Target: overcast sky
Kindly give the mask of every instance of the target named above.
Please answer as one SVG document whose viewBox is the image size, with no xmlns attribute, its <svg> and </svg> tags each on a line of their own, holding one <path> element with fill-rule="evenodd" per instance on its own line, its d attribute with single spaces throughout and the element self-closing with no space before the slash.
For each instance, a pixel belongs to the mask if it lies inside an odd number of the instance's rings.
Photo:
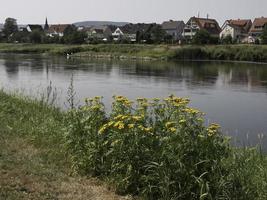
<svg viewBox="0 0 267 200">
<path fill-rule="evenodd" d="M 49 23 L 72 23 L 80 21 L 99 21 L 99 20 L 135 22 L 156 22 L 161 23 L 162 21 L 171 19 L 187 21 L 191 16 L 197 16 L 199 12 L 200 17 L 206 17 L 208 13 L 210 17 L 218 20 L 221 25 L 226 19 L 243 18 L 250 18 L 252 19 L 256 17 L 267 16 L 267 0 L 0 0 L 0 23 L 4 22 L 5 18 L 10 17 L 16 18 L 19 24 L 38 23 L 44 23 L 45 18 L 47 15 Z"/>
</svg>

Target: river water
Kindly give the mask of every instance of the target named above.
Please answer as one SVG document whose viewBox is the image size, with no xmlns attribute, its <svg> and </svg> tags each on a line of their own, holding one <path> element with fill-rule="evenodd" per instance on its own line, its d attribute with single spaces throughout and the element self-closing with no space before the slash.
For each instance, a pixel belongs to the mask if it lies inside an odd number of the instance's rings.
<svg viewBox="0 0 267 200">
<path fill-rule="evenodd" d="M 109 107 L 113 94 L 124 95 L 132 99 L 139 97 L 165 97 L 172 94 L 182 97 L 187 97 L 191 99 L 191 106 L 197 108 L 206 113 L 206 123 L 210 123 L 215 122 L 221 125 L 225 134 L 233 137 L 233 143 L 237 145 L 253 145 L 261 143 L 265 150 L 267 147 L 267 64 L 190 61 L 182 62 L 144 61 L 94 60 L 68 59 L 61 57 L 45 57 L 38 55 L 26 55 L 0 54 L 0 86 L 14 91 L 15 89 L 31 95 L 34 95 L 43 91 L 52 81 L 52 86 L 56 87 L 58 96 L 58 104 L 64 108 L 66 100 L 66 93 L 72 74 L 74 79 L 74 85 L 77 97 L 80 103 L 87 97 L 98 96 L 103 96 L 105 104 Z"/>
</svg>

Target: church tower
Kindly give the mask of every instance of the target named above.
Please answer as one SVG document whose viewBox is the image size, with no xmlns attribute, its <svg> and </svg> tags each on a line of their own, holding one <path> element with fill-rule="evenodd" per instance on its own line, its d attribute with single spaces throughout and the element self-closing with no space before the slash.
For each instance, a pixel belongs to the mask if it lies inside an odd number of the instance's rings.
<svg viewBox="0 0 267 200">
<path fill-rule="evenodd" d="M 44 27 L 44 31 L 48 31 L 49 27 L 47 17 L 45 23 Z"/>
</svg>

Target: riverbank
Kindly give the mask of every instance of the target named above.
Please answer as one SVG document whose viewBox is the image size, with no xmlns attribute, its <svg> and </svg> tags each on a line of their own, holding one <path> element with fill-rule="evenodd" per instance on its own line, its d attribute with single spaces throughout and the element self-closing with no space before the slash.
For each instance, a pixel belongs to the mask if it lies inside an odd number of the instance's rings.
<svg viewBox="0 0 267 200">
<path fill-rule="evenodd" d="M 85 45 L 72 45 L 50 44 L 8 44 L 0 43 L 0 53 L 34 53 L 56 55 L 62 55 L 66 56 L 68 53 L 71 57 L 94 58 L 122 59 L 159 60 L 215 60 L 238 61 L 263 62 L 267 62 L 267 45 L 218 45 L 196 46 L 192 46 L 188 45 L 184 46 L 162 45 L 120 44 L 107 44 Z"/>
<path fill-rule="evenodd" d="M 58 109 L 51 107 L 37 101 L 15 95 L 10 95 L 0 90 L 0 184 L 0 199 L 7 199 L 13 200 L 20 199 L 64 199 L 68 200 L 77 199 L 82 200 L 86 199 L 97 200 L 122 200 L 127 198 L 118 196 L 113 192 L 107 189 L 110 188 L 95 178 L 90 178 L 74 175 L 71 170 L 71 164 L 68 156 L 64 150 L 63 133 L 64 135 L 63 114 Z"/>
<path fill-rule="evenodd" d="M 118 193 L 138 195 L 147 199 L 168 199 L 182 195 L 186 199 L 207 199 L 216 197 L 226 199 L 252 199 L 261 200 L 266 199 L 267 179 L 267 156 L 256 149 L 238 149 L 230 147 L 226 139 L 219 132 L 217 125 L 212 125 L 207 129 L 202 126 L 201 113 L 195 109 L 185 108 L 189 100 L 172 97 L 165 99 L 166 103 L 162 104 L 156 98 L 153 105 L 142 98 L 138 99 L 139 107 L 134 113 L 129 113 L 131 102 L 124 97 L 115 97 L 114 109 L 109 117 L 104 111 L 100 96 L 93 99 L 87 99 L 86 105 L 66 113 L 43 102 L 26 98 L 16 95 L 10 95 L 0 90 L 0 150 L 0 199 L 110 199 L 124 199 L 107 190 L 100 182 L 95 179 L 75 175 L 69 176 L 74 172 L 79 172 L 84 175 L 94 176 L 106 181 L 115 187 Z M 143 113 L 148 105 L 154 107 L 158 117 L 154 125 L 150 113 Z M 178 121 L 177 116 L 184 117 Z M 170 119 L 169 112 L 174 114 Z M 163 119 L 167 117 L 168 121 Z"/>
</svg>

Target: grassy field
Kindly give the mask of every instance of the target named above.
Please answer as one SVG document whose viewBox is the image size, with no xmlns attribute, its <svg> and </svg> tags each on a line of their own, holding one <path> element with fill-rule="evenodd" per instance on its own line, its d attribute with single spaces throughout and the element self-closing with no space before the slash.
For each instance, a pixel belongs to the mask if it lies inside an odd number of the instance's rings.
<svg viewBox="0 0 267 200">
<path fill-rule="evenodd" d="M 161 45 L 151 45 L 129 44 L 107 44 L 85 45 L 72 45 L 50 44 L 12 44 L 0 43 L 0 53 L 36 53 L 58 55 L 63 55 L 72 54 L 73 57 L 83 57 L 112 58 L 137 59 L 151 59 L 174 60 L 220 60 L 243 61 L 263 62 L 267 62 L 267 45 L 221 45 L 193 46 L 187 45 L 183 46 Z"/>
<path fill-rule="evenodd" d="M 70 161 L 68 156 L 64 150 L 63 134 L 64 130 L 63 115 L 58 109 L 51 107 L 39 102 L 15 95 L 9 95 L 0 90 L 0 185 L 0 199 L 7 200 L 36 199 L 66 199 L 70 200 L 74 199 L 109 200 L 118 200 L 127 199 L 118 196 L 113 192 L 109 191 L 107 186 L 95 179 L 80 176 L 72 174 Z"/>
</svg>

